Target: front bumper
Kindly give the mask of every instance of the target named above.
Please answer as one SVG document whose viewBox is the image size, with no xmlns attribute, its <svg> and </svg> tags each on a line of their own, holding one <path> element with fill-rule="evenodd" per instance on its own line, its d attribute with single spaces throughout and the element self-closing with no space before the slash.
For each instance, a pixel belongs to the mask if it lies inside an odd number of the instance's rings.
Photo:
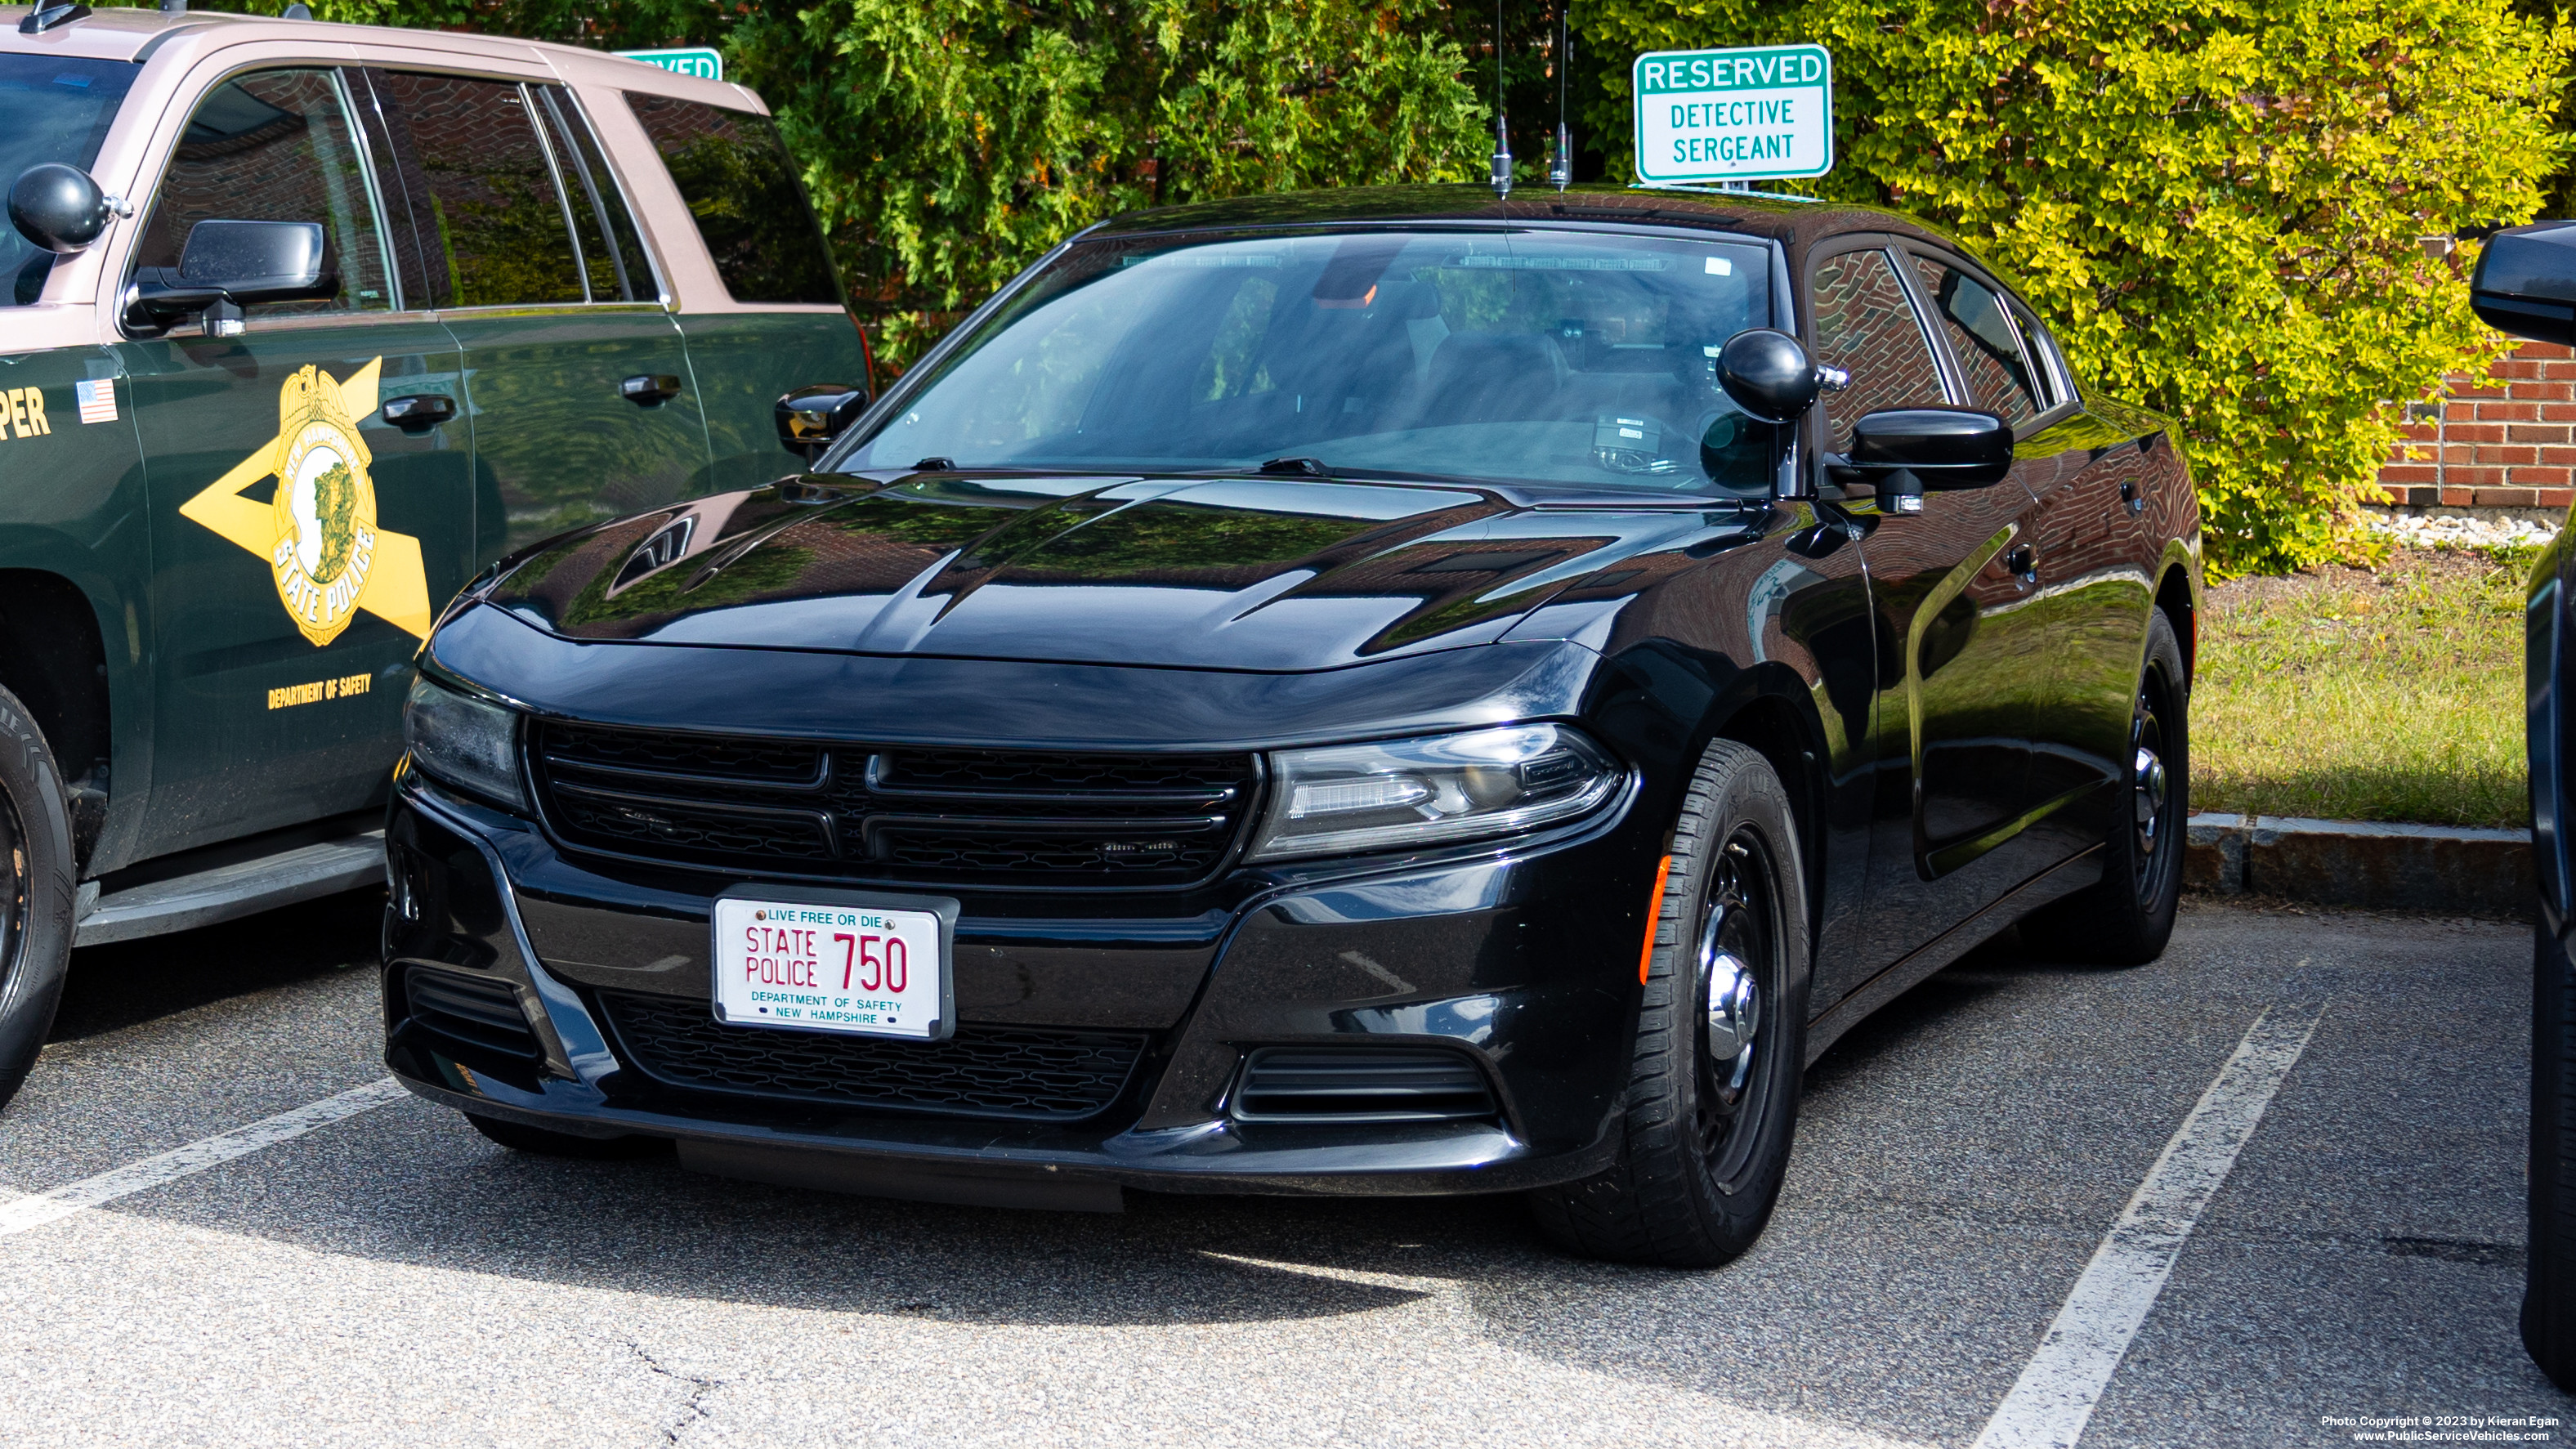
<svg viewBox="0 0 2576 1449">
<path fill-rule="evenodd" d="M 537 826 L 449 794 L 406 767 L 398 774 L 386 837 L 395 890 L 386 930 L 387 1065 L 414 1093 L 471 1112 L 594 1137 L 639 1134 L 673 1138 L 704 1164 L 824 1155 L 900 1174 L 1132 1187 L 1170 1192 L 1427 1194 L 1517 1191 L 1587 1176 L 1612 1161 L 1617 1107 L 1627 1082 L 1640 991 L 1633 966 L 1653 874 L 1654 836 L 1631 797 L 1578 829 L 1536 846 L 1458 852 L 1370 866 L 1236 871 L 1199 892 L 1038 899 L 960 890 L 955 973 L 960 1025 L 1133 1033 L 1148 1043 L 1128 1084 L 1107 1108 L 1075 1122 L 956 1116 L 686 1090 L 648 1072 L 603 1005 L 604 992 L 707 1004 L 710 899 L 736 881 L 711 872 L 630 867 L 561 852 Z M 1356 1045 L 1445 1048 L 1475 1063 L 1497 1110 L 1474 1121 L 1242 1121 L 1229 1098 L 1248 1050 Z M 529 1017 L 539 1050 L 517 1057 L 477 1049 L 412 1020 L 400 980 L 416 968 L 504 983 Z"/>
</svg>

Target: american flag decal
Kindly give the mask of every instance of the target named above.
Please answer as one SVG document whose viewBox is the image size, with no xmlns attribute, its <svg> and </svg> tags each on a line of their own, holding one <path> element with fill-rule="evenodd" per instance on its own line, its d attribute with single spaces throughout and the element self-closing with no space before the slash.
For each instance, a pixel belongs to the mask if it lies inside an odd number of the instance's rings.
<svg viewBox="0 0 2576 1449">
<path fill-rule="evenodd" d="M 96 379 L 75 382 L 75 389 L 80 420 L 84 424 L 114 422 L 117 418 L 114 384 L 113 379 Z"/>
</svg>

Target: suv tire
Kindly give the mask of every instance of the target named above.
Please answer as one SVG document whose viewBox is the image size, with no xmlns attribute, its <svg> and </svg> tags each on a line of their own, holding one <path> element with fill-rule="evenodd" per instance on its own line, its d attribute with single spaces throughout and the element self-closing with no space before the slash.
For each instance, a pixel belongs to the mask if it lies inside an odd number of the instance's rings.
<svg viewBox="0 0 2576 1449">
<path fill-rule="evenodd" d="M 74 867 L 64 782 L 53 753 L 25 707 L 13 693 L 0 688 L 0 1106 L 5 1106 L 23 1083 L 49 1033 L 64 986 L 74 933 Z"/>
<path fill-rule="evenodd" d="M 2021 922 L 2022 941 L 2037 953 L 2058 960 L 2120 966 L 2144 965 L 2162 955 L 2174 928 L 2182 885 L 2189 779 L 2188 683 L 2178 639 L 2168 618 L 2158 609 L 2150 621 L 2140 681 L 2135 695 L 2122 808 L 2105 840 L 2101 881 L 2035 912 Z"/>
<path fill-rule="evenodd" d="M 1787 793 L 1764 756 L 1745 744 L 1719 739 L 1708 746 L 1689 788 L 1672 838 L 1670 864 L 1641 1002 L 1615 1164 L 1596 1176 L 1530 1194 L 1537 1223 L 1561 1248 L 1588 1257 L 1682 1268 L 1715 1267 L 1745 1252 L 1764 1228 L 1779 1192 L 1791 1144 L 1802 1077 L 1809 960 L 1807 895 L 1798 832 Z M 1750 1001 L 1722 989 L 1731 982 L 1750 983 Z M 1713 983 L 1722 1011 L 1709 1010 Z"/>
</svg>

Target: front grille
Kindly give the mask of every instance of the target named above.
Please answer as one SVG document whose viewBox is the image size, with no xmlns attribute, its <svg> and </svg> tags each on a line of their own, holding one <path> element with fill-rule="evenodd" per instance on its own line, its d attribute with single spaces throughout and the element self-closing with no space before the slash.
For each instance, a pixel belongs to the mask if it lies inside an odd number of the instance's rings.
<svg viewBox="0 0 2576 1449">
<path fill-rule="evenodd" d="M 962 1025 L 948 1041 L 922 1042 L 729 1025 L 716 1021 L 705 1002 L 603 991 L 601 1002 L 623 1058 L 648 1076 L 671 1087 L 832 1105 L 971 1116 L 1071 1121 L 1096 1115 L 1116 1102 L 1143 1056 L 1147 1039 L 1141 1034 Z"/>
<path fill-rule="evenodd" d="M 1248 1057 L 1232 1099 L 1233 1115 L 1244 1121 L 1311 1122 L 1376 1122 L 1453 1120 L 1494 1116 L 1496 1109 L 1479 1068 L 1459 1053 L 1440 1049 L 1358 1048 L 1268 1048 L 1255 1051 Z"/>
<path fill-rule="evenodd" d="M 1176 885 L 1203 880 L 1221 864 L 1242 830 L 1258 777 L 1253 756 L 1238 754 L 1167 755 L 991 751 L 810 743 L 537 722 L 528 731 L 542 811 L 570 845 L 660 861 L 906 882 L 967 880 L 999 886 Z"/>
<path fill-rule="evenodd" d="M 403 971 L 403 996 L 413 1023 L 453 1041 L 517 1057 L 536 1059 L 542 1051 L 512 987 L 501 981 L 415 967 Z"/>
</svg>

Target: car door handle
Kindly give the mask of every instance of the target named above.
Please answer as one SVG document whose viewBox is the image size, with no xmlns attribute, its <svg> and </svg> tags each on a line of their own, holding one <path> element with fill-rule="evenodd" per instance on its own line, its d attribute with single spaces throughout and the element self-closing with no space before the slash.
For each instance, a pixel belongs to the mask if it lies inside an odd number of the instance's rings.
<svg viewBox="0 0 2576 1449">
<path fill-rule="evenodd" d="M 453 418 L 456 411 L 454 400 L 442 394 L 420 394 L 397 397 L 386 401 L 380 410 L 384 421 L 409 435 L 419 435 Z"/>
<path fill-rule="evenodd" d="M 635 375 L 623 379 L 620 384 L 621 396 L 641 407 L 656 407 L 680 394 L 682 387 L 681 380 L 675 375 Z"/>
<path fill-rule="evenodd" d="M 2006 569 L 2026 585 L 2035 584 L 2037 580 L 2036 555 L 2031 545 L 2015 545 L 2005 555 Z"/>
</svg>

